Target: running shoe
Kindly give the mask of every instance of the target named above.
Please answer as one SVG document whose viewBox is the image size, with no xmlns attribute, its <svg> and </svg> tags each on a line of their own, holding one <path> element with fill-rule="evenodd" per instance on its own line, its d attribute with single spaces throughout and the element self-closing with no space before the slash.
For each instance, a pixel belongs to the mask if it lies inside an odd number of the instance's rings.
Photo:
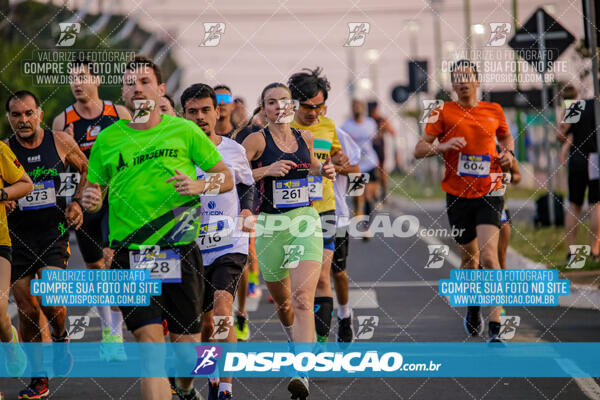
<svg viewBox="0 0 600 400">
<path fill-rule="evenodd" d="M 13 326 L 11 326 L 12 338 L 10 342 L 13 345 L 6 345 L 5 350 L 5 365 L 8 375 L 12 377 L 17 377 L 22 376 L 25 371 L 27 364 L 27 358 L 18 340 L 18 334 L 17 329 Z"/>
<path fill-rule="evenodd" d="M 99 355 L 100 353 L 100 359 L 104 361 L 109 361 L 110 359 L 110 352 L 108 344 L 110 340 L 111 335 L 110 332 L 111 332 L 110 328 L 102 328 L 102 338 L 100 346 Z"/>
<path fill-rule="evenodd" d="M 247 341 L 249 337 L 250 332 L 249 327 L 248 320 L 246 316 L 238 315 L 236 317 L 236 321 L 235 326 L 234 326 L 237 338 L 240 341 Z"/>
<path fill-rule="evenodd" d="M 488 343 L 505 343 L 505 341 L 501 338 L 500 337 L 499 333 L 490 333 L 488 341 Z"/>
<path fill-rule="evenodd" d="M 54 374 L 57 376 L 64 376 L 68 375 L 71 371 L 73 366 L 74 360 L 73 356 L 69 348 L 70 339 L 66 331 L 61 337 L 54 337 L 52 334 L 53 348 L 53 358 Z"/>
<path fill-rule="evenodd" d="M 248 297 L 253 298 L 257 298 L 261 297 L 262 293 L 262 289 L 256 284 L 252 282 L 249 282 L 248 293 Z"/>
<path fill-rule="evenodd" d="M 195 388 L 192 388 L 191 392 L 186 394 L 183 393 L 180 388 L 177 387 L 175 382 L 175 378 L 171 377 L 169 377 L 169 382 L 171 386 L 172 393 L 177 396 L 180 400 L 204 400 L 203 398 L 198 392 Z"/>
<path fill-rule="evenodd" d="M 501 315 L 504 316 L 506 315 L 506 311 L 503 306 L 502 308 L 501 306 Z"/>
<path fill-rule="evenodd" d="M 304 377 L 295 377 L 290 380 L 288 387 L 288 391 L 290 392 L 292 400 L 305 400 L 309 395 L 309 389 L 308 378 Z"/>
<path fill-rule="evenodd" d="M 208 382 L 208 386 L 209 390 L 208 400 L 218 400 L 219 388 L 219 382 L 213 382 L 209 380 Z"/>
<path fill-rule="evenodd" d="M 123 337 L 120 335 L 112 335 L 109 337 L 108 346 L 109 351 L 108 358 L 109 361 L 126 361 L 127 357 L 123 343 Z"/>
<path fill-rule="evenodd" d="M 469 306 L 467 308 L 467 312 L 464 318 L 464 327 L 467 334 L 474 337 L 479 336 L 482 334 L 484 326 L 483 325 L 483 320 L 480 309 L 479 307 L 475 307 Z"/>
<path fill-rule="evenodd" d="M 317 338 L 317 342 L 320 343 L 327 343 L 328 341 L 328 336 L 322 336 L 317 334 L 316 336 Z"/>
<path fill-rule="evenodd" d="M 352 322 L 352 316 L 342 319 L 338 318 L 338 325 L 337 342 L 352 342 L 354 338 L 354 334 Z"/>
<path fill-rule="evenodd" d="M 223 391 L 225 392 L 220 392 L 217 400 L 231 400 L 232 398 L 232 393 L 228 391 Z"/>
<path fill-rule="evenodd" d="M 37 377 L 31 378 L 31 382 L 28 387 L 20 391 L 18 395 L 18 399 L 39 399 L 44 398 L 48 396 L 50 392 L 48 386 L 48 378 L 44 377 Z"/>
</svg>

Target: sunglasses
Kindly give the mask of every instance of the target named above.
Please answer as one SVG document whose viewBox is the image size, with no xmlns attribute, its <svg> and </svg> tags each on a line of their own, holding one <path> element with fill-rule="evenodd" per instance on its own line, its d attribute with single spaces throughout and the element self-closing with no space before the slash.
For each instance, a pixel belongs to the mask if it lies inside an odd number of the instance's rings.
<svg viewBox="0 0 600 400">
<path fill-rule="evenodd" d="M 316 105 L 314 105 L 303 103 L 298 104 L 304 109 L 308 111 L 312 111 L 314 110 L 318 111 L 322 109 L 325 105 L 324 101 L 323 103 Z"/>
<path fill-rule="evenodd" d="M 233 103 L 233 99 L 231 94 L 216 94 L 217 105 L 218 104 L 223 104 L 221 103 L 228 104 Z"/>
</svg>

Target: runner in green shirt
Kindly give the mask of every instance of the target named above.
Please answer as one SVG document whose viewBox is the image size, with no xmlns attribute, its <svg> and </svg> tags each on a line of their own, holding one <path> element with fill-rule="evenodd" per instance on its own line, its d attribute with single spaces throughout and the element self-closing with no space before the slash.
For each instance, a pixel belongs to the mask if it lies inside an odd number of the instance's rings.
<svg viewBox="0 0 600 400">
<path fill-rule="evenodd" d="M 162 279 L 162 294 L 151 298 L 150 307 L 120 307 L 127 326 L 138 342 L 164 342 L 162 320 L 166 318 L 172 341 L 201 342 L 200 335 L 203 291 L 201 254 L 194 241 L 198 234 L 200 223 L 200 194 L 210 191 L 225 192 L 233 188 L 232 176 L 214 145 L 196 124 L 184 119 L 160 113 L 158 102 L 165 89 L 159 68 L 149 59 L 138 56 L 127 65 L 121 95 L 133 116 L 131 121 L 122 120 L 101 131 L 91 151 L 87 186 L 82 199 L 83 206 L 91 212 L 99 210 L 108 187 L 110 245 L 115 251 L 112 268 L 138 268 L 154 257 L 161 259 L 161 271 L 151 273 L 152 278 Z M 141 390 L 143 398 L 170 398 L 171 392 L 166 378 L 142 378 Z M 191 378 L 177 378 L 177 386 L 185 392 L 185 399 L 199 399 Z M 209 180 L 195 180 L 196 165 L 209 174 Z"/>
</svg>

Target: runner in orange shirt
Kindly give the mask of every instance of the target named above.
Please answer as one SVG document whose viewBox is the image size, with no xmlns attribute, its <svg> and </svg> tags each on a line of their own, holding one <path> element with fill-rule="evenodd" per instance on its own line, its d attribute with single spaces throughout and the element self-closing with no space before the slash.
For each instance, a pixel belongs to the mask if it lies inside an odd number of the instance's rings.
<svg viewBox="0 0 600 400">
<path fill-rule="evenodd" d="M 447 213 L 451 227 L 459 233 L 455 238 L 460 248 L 462 268 L 476 268 L 499 269 L 498 250 L 499 230 L 504 201 L 502 196 L 492 193 L 501 187 L 502 168 L 508 169 L 514 160 L 514 142 L 508 128 L 502 108 L 497 104 L 477 100 L 477 91 L 479 80 L 476 66 L 468 60 L 458 60 L 450 69 L 453 88 L 458 97 L 458 101 L 447 102 L 430 113 L 425 133 L 417 143 L 414 154 L 416 159 L 442 154 L 445 161 L 445 173 L 441 186 L 447 194 Z M 478 336 L 483 332 L 483 320 L 479 306 L 469 306 L 465 318 L 465 329 L 469 335 Z M 501 306 L 490 307 L 489 328 L 489 340 L 493 342 L 502 341 L 499 337 Z M 496 150 L 496 138 L 501 150 L 500 154 Z"/>
</svg>

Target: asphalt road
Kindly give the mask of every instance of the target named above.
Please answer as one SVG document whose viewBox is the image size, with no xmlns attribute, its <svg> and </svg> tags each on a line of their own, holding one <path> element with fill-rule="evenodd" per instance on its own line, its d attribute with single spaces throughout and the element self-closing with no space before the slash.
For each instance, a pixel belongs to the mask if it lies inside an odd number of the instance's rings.
<svg viewBox="0 0 600 400">
<path fill-rule="evenodd" d="M 463 328 L 464 308 L 451 307 L 437 292 L 436 280 L 448 277 L 448 270 L 452 267 L 448 261 L 439 269 L 424 269 L 428 254 L 427 241 L 419 237 L 399 238 L 384 238 L 376 236 L 369 241 L 351 239 L 348 271 L 352 281 L 351 296 L 355 316 L 378 316 L 379 322 L 371 341 L 424 342 L 461 342 L 479 340 L 467 338 Z M 600 399 L 599 379 L 541 379 L 523 377 L 507 379 L 503 378 L 470 379 L 460 378 L 434 379 L 366 378 L 344 379 L 311 379 L 311 395 L 312 399 L 477 399 Z M 600 312 L 596 310 L 571 309 L 564 307 L 507 307 L 507 314 L 521 316 L 521 322 L 513 341 L 536 341 L 559 342 L 600 341 Z M 58 378 L 51 380 L 51 399 L 139 399 L 139 381 L 132 379 L 79 379 Z M 251 339 L 259 341 L 284 341 L 284 336 L 265 289 L 260 301 L 250 303 Z M 234 394 L 236 399 L 288 399 L 286 378 L 259 379 L 234 379 Z M 392 210 L 390 215 L 395 216 L 400 212 L 416 215 L 422 227 L 447 227 L 447 218 L 434 209 L 416 205 L 409 210 Z M 0 379 L 0 387 L 8 399 L 16 399 L 17 393 L 29 381 L 25 379 Z M 99 320 L 94 316 L 83 340 L 96 342 L 100 337 Z M 72 266 L 83 266 L 77 247 L 73 246 Z M 94 315 L 89 309 L 73 308 L 68 311 L 70 315 Z M 202 380 L 195 384 L 202 393 L 206 394 L 206 382 Z M 442 243 L 452 244 L 451 238 L 432 238 Z M 335 340 L 335 322 L 329 340 Z"/>
</svg>

